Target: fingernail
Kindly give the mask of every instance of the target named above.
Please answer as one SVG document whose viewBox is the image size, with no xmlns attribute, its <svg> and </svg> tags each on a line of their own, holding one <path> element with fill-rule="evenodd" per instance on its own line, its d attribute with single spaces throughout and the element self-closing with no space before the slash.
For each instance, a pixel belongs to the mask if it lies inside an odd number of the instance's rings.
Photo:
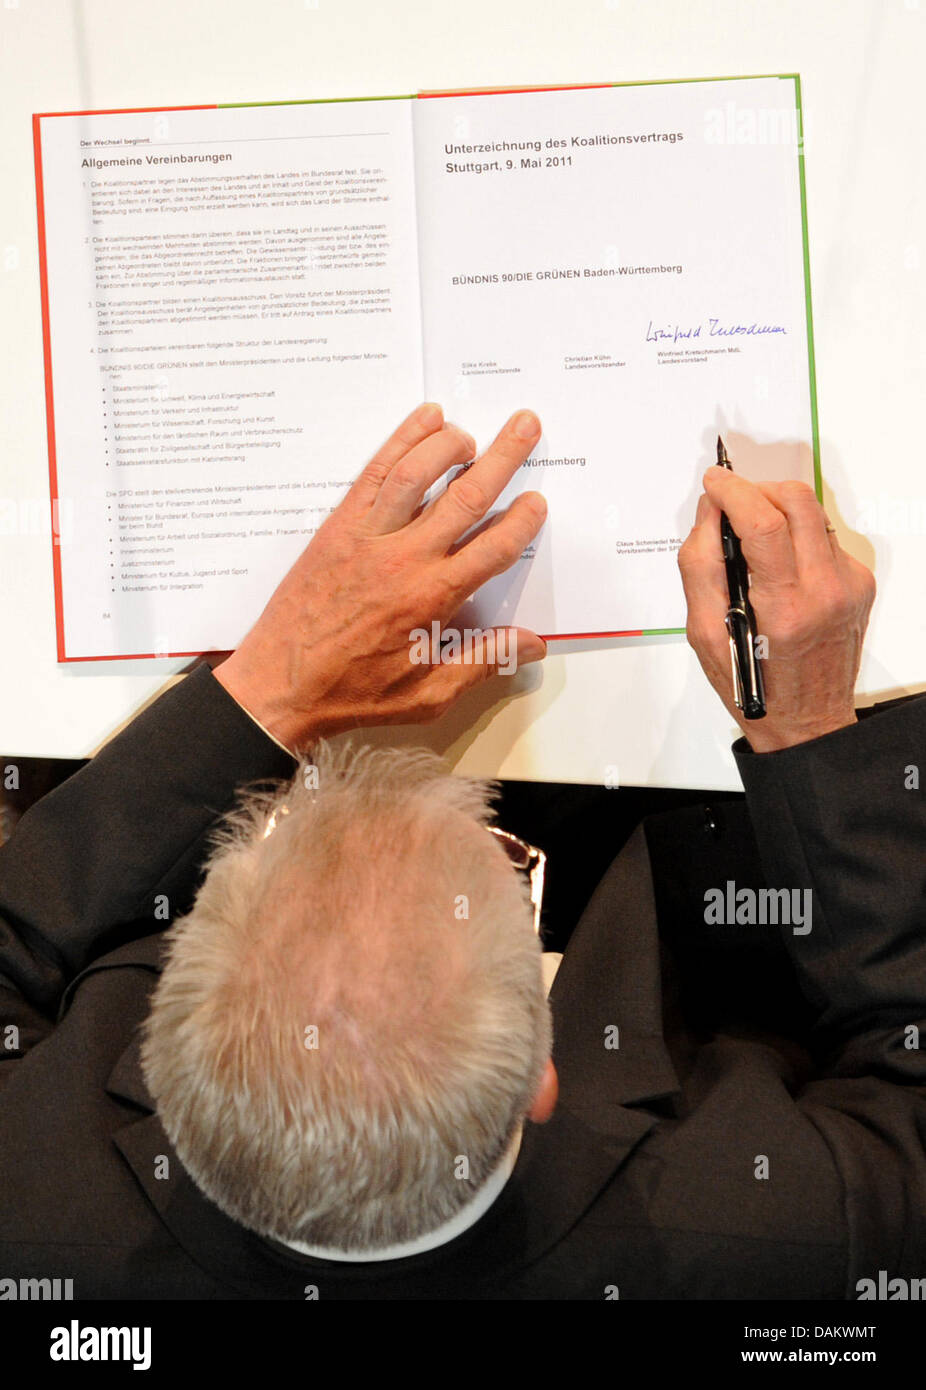
<svg viewBox="0 0 926 1390">
<path fill-rule="evenodd" d="M 526 440 L 532 438 L 539 432 L 540 428 L 538 417 L 531 410 L 525 410 L 520 412 L 514 417 L 513 424 L 514 433 L 518 438 Z"/>
<path fill-rule="evenodd" d="M 473 454 L 475 454 L 477 450 L 477 446 L 474 437 L 467 432 L 463 432 L 469 451 Z"/>
<path fill-rule="evenodd" d="M 709 499 L 706 494 L 702 493 L 697 504 L 695 522 L 699 525 L 704 519 L 707 514 L 709 503 Z"/>
<path fill-rule="evenodd" d="M 536 634 L 519 630 L 517 644 L 517 660 L 520 665 L 526 665 L 543 659 L 547 653 L 547 645 L 543 638 Z"/>
<path fill-rule="evenodd" d="M 419 423 L 426 426 L 439 423 L 442 419 L 443 413 L 442 408 L 438 403 L 432 402 L 426 402 L 421 405 L 417 412 L 417 418 Z"/>
</svg>

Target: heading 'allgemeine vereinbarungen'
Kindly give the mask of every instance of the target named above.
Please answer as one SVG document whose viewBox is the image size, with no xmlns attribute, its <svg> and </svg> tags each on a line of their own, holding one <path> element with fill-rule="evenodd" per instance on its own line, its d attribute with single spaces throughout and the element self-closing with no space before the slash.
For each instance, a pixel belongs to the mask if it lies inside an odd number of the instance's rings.
<svg viewBox="0 0 926 1390">
<path fill-rule="evenodd" d="M 109 159 L 83 158 L 81 168 L 102 169 L 114 166 L 139 166 L 146 165 L 200 162 L 218 163 L 232 160 L 232 153 L 187 155 L 182 154 L 168 155 L 147 155 L 143 158 L 131 157 Z"/>
</svg>

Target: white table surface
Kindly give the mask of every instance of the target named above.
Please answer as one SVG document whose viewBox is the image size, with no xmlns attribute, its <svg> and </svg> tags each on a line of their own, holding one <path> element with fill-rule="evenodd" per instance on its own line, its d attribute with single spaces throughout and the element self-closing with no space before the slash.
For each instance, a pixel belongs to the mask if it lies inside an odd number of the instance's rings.
<svg viewBox="0 0 926 1390">
<path fill-rule="evenodd" d="M 860 704 L 926 686 L 926 509 L 923 435 L 926 297 L 926 125 L 921 98 L 926 57 L 926 0 L 469 0 L 465 6 L 438 0 L 261 0 L 0 0 L 1 188 L 0 279 L 3 367 L 0 419 L 0 751 L 13 756 L 86 757 L 164 688 L 183 661 L 56 664 L 31 113 L 41 111 L 394 94 L 434 88 L 653 80 L 799 71 L 802 78 L 809 230 L 822 464 L 827 508 L 844 545 L 874 569 L 880 587 L 859 684 Z M 728 747 L 736 731 L 681 637 L 555 644 L 547 660 L 476 694 L 437 727 L 374 731 L 374 741 L 429 743 L 462 772 L 513 778 L 720 789 L 740 786 Z"/>
</svg>

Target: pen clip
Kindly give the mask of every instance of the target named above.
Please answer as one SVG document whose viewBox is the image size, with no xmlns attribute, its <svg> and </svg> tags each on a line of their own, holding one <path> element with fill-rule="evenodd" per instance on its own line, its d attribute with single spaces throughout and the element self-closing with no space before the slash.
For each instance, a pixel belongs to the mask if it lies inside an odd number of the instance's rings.
<svg viewBox="0 0 926 1390">
<path fill-rule="evenodd" d="M 744 710 L 744 697 L 743 684 L 734 632 L 734 614 L 742 614 L 740 609 L 730 608 L 725 618 L 725 624 L 727 628 L 730 651 L 735 704 L 738 709 Z"/>
<path fill-rule="evenodd" d="M 734 603 L 728 610 L 725 620 L 730 642 L 735 704 L 738 709 L 742 710 L 745 718 L 749 720 L 765 717 L 766 712 L 764 681 L 756 654 L 753 624 L 749 616 L 748 603 L 744 608 Z"/>
</svg>

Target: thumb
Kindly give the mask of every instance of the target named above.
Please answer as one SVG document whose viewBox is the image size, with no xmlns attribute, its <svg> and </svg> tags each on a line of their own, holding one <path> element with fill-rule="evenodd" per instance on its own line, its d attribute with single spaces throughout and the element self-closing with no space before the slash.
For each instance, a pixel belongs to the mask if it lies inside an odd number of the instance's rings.
<svg viewBox="0 0 926 1390">
<path fill-rule="evenodd" d="M 547 653 L 547 642 L 532 630 L 519 628 L 495 629 L 497 633 L 504 632 L 508 634 L 508 651 L 513 650 L 519 667 L 544 659 Z M 498 638 L 495 643 L 498 647 Z"/>
<path fill-rule="evenodd" d="M 547 652 L 547 645 L 543 638 L 529 629 L 510 627 L 497 627 L 482 630 L 470 653 L 461 653 L 448 665 L 470 668 L 464 680 L 465 685 L 480 683 L 495 675 L 513 675 L 520 667 L 543 659 Z"/>
<path fill-rule="evenodd" d="M 530 666 L 530 662 L 542 662 L 546 654 L 546 642 L 528 627 L 489 627 L 482 635 L 482 652 L 484 652 L 485 676 L 512 676 L 519 666 Z"/>
<path fill-rule="evenodd" d="M 547 653 L 547 645 L 544 639 L 529 629 L 514 627 L 486 629 L 483 635 L 484 660 L 487 668 L 485 672 L 486 677 L 497 674 L 512 675 L 518 668 L 544 659 Z"/>
</svg>

